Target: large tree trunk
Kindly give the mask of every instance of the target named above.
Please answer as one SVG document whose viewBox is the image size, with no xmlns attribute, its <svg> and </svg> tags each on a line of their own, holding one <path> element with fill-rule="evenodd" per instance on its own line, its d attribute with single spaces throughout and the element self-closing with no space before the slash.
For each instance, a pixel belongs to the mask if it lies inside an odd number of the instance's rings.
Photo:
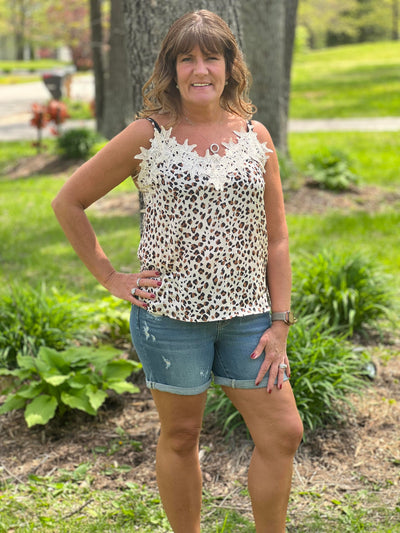
<svg viewBox="0 0 400 533">
<path fill-rule="evenodd" d="M 132 97 L 132 86 L 128 63 L 128 55 L 126 43 L 126 38 L 125 25 L 122 0 L 112 0 L 111 5 L 110 33 L 108 61 L 108 67 L 105 82 L 106 89 L 102 128 L 101 131 L 104 136 L 109 139 L 113 137 L 125 128 L 134 119 Z"/>
<path fill-rule="evenodd" d="M 275 145 L 283 154 L 288 152 L 287 138 L 288 116 L 290 89 L 290 77 L 298 0 L 267 0 L 263 2 L 252 0 L 242 1 L 242 16 L 246 58 L 253 76 L 252 99 L 258 110 L 255 118 L 263 123 L 269 130 Z"/>
<path fill-rule="evenodd" d="M 91 43 L 93 62 L 93 66 L 95 82 L 95 99 L 96 125 L 97 131 L 101 131 L 102 127 L 104 106 L 104 68 L 102 51 L 103 41 L 102 21 L 101 12 L 101 0 L 90 0 L 90 16 L 91 38 Z"/>
<path fill-rule="evenodd" d="M 124 0 L 124 7 L 128 41 L 128 50 L 130 69 L 133 82 L 133 106 L 136 113 L 142 108 L 142 87 L 150 76 L 162 40 L 173 21 L 187 12 L 202 9 L 208 9 L 222 16 L 231 28 L 240 43 L 241 37 L 239 20 L 240 16 L 240 0 L 141 0 Z"/>
</svg>

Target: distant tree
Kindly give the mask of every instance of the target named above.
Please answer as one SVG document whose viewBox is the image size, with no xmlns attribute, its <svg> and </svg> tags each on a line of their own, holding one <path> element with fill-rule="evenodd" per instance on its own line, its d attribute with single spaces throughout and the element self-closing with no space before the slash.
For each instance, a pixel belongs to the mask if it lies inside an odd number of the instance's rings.
<svg viewBox="0 0 400 533">
<path fill-rule="evenodd" d="M 73 62 L 77 69 L 86 70 L 92 67 L 92 60 L 90 40 L 89 6 L 80 0 L 70 0 L 66 3 L 62 2 L 50 2 L 47 11 L 47 33 L 53 44 L 68 46 L 71 52 Z"/>
</svg>

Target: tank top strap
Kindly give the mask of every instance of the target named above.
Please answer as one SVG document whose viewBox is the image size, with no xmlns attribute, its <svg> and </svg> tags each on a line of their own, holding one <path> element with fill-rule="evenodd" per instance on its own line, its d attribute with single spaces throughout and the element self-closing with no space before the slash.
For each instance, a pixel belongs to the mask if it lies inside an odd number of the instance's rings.
<svg viewBox="0 0 400 533">
<path fill-rule="evenodd" d="M 146 119 L 147 120 L 152 124 L 155 129 L 160 133 L 161 131 L 160 125 L 153 119 L 149 117 L 145 117 Z"/>
<path fill-rule="evenodd" d="M 248 132 L 250 128 L 248 127 L 253 124 L 252 123 L 252 122 L 251 120 L 247 120 L 247 126 L 246 131 Z"/>
</svg>

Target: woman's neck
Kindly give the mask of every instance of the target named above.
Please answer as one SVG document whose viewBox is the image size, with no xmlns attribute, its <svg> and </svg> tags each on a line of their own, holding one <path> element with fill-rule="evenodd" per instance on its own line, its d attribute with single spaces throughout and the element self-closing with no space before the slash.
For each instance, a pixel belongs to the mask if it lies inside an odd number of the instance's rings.
<svg viewBox="0 0 400 533">
<path fill-rule="evenodd" d="M 221 107 L 209 109 L 204 109 L 204 107 L 197 108 L 191 107 L 186 109 L 183 105 L 182 110 L 182 116 L 189 124 L 196 125 L 203 125 L 221 123 L 226 119 L 226 113 Z"/>
</svg>

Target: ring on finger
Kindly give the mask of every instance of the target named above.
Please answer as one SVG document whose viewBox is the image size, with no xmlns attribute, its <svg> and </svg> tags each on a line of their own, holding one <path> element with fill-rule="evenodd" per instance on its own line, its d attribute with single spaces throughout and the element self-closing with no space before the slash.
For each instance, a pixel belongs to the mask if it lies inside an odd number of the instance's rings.
<svg viewBox="0 0 400 533">
<path fill-rule="evenodd" d="M 132 296 L 135 296 L 135 294 L 137 290 L 137 288 L 132 288 L 131 291 L 130 290 Z"/>
<path fill-rule="evenodd" d="M 284 363 L 281 363 L 279 366 L 279 368 L 285 370 L 287 367 L 288 366 Z"/>
<path fill-rule="evenodd" d="M 139 283 L 141 279 L 142 278 L 137 278 L 136 285 L 137 283 L 137 287 L 140 287 Z"/>
</svg>

